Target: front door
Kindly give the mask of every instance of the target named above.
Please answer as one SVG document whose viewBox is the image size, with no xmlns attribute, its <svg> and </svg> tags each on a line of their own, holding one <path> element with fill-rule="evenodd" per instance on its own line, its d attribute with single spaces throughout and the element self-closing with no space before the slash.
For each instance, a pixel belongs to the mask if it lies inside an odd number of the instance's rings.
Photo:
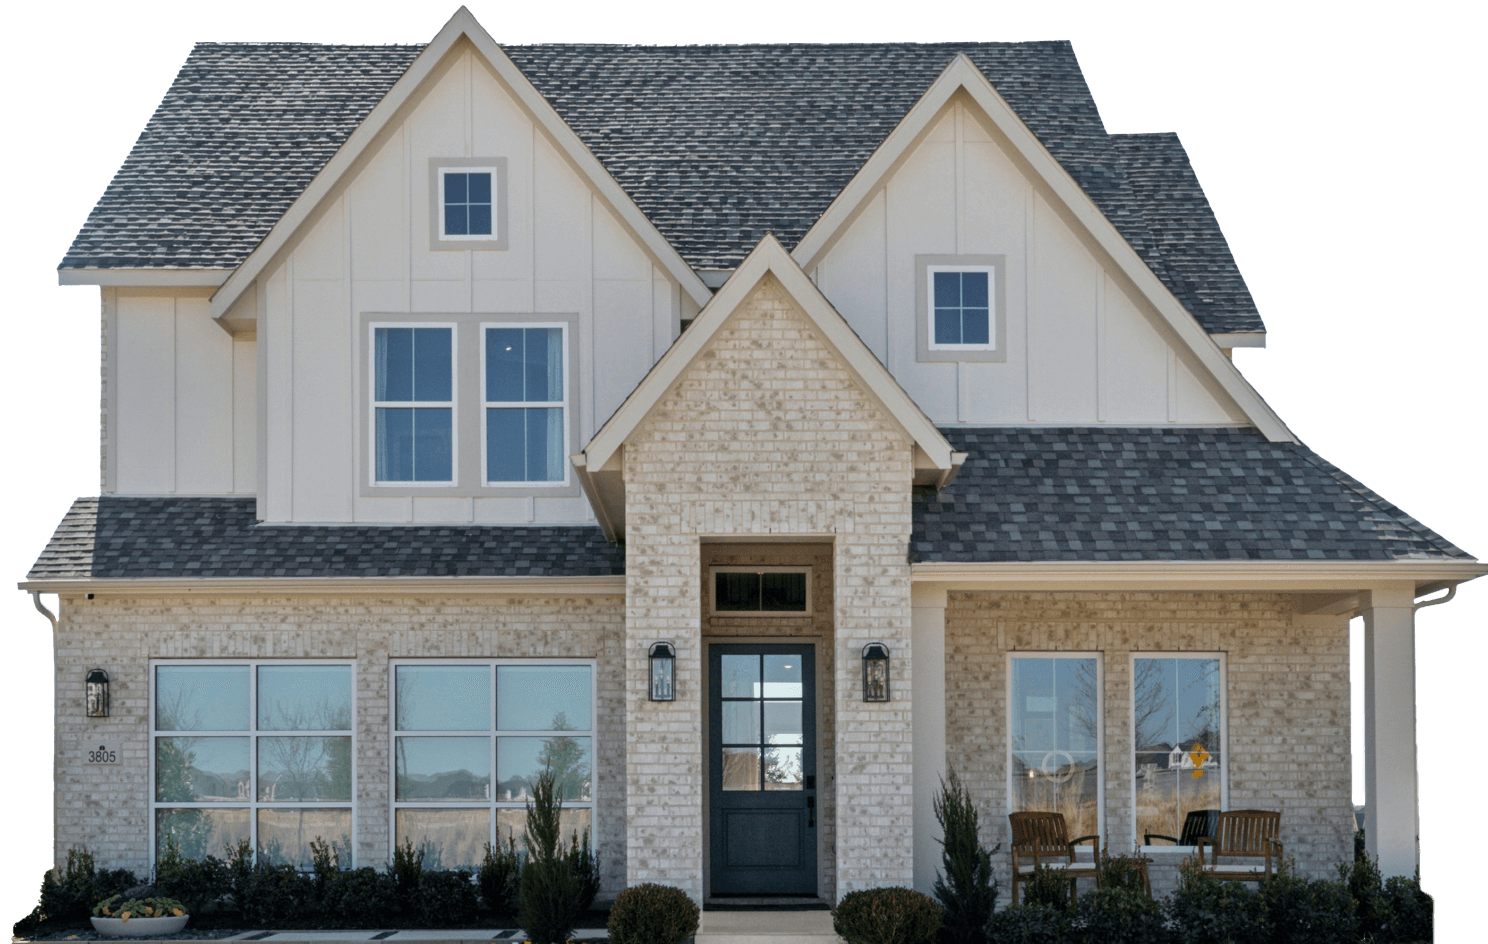
<svg viewBox="0 0 1488 944">
<path fill-rule="evenodd" d="M 815 750 L 814 647 L 801 645 L 717 645 L 710 646 L 710 867 L 712 896 L 816 895 L 817 824 Z"/>
</svg>

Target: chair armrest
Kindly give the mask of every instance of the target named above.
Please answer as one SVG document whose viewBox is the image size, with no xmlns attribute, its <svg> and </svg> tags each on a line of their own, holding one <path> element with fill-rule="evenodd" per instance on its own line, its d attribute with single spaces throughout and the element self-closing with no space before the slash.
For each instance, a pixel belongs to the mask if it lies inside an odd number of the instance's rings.
<svg viewBox="0 0 1488 944">
<path fill-rule="evenodd" d="M 1205 847 L 1213 845 L 1213 840 L 1207 837 L 1199 837 L 1196 847 L 1196 853 L 1200 867 L 1204 867 L 1204 853 Z M 1217 853 L 1214 858 L 1217 864 Z"/>
<path fill-rule="evenodd" d="M 1089 835 L 1077 838 L 1069 842 L 1067 850 L 1072 864 L 1076 856 L 1076 846 L 1086 842 L 1091 842 L 1092 852 L 1097 862 L 1099 861 L 1100 850 L 1099 835 Z"/>
<path fill-rule="evenodd" d="M 1267 839 L 1263 841 L 1263 846 L 1266 856 L 1266 874 L 1269 875 L 1272 871 L 1272 860 L 1274 855 L 1277 865 L 1277 869 L 1279 870 L 1283 857 L 1284 846 L 1281 840 L 1275 839 Z"/>
<path fill-rule="evenodd" d="M 1150 834 L 1144 834 L 1144 845 L 1151 845 L 1153 839 L 1161 839 L 1166 840 L 1175 845 L 1179 845 L 1179 838 L 1157 834 Z"/>
</svg>

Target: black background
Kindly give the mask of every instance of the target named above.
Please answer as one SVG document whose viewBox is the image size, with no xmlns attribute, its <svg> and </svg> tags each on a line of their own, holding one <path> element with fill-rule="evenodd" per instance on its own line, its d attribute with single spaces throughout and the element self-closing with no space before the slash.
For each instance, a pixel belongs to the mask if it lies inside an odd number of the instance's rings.
<svg viewBox="0 0 1488 944">
<path fill-rule="evenodd" d="M 1463 247 L 1476 199 L 1434 107 L 1446 47 L 1420 52 L 1406 69 L 1397 58 L 1385 69 L 1373 45 L 1278 37 L 1192 40 L 1076 39 L 1076 51 L 1109 131 L 1178 131 L 1269 328 L 1269 350 L 1238 350 L 1237 365 L 1305 443 L 1474 555 L 1488 555 L 1482 462 L 1482 301 L 1471 301 L 1481 266 Z M 16 497 L 9 549 L 9 578 L 20 582 L 73 497 L 98 492 L 98 289 L 55 284 L 55 267 L 196 40 L 311 40 L 358 43 L 427 42 L 449 16 L 448 9 L 428 6 L 393 18 L 360 10 L 340 18 L 176 19 L 142 26 L 136 9 L 92 14 L 87 31 L 68 31 L 66 58 L 48 58 L 18 90 L 27 120 L 14 125 L 11 211 L 10 245 L 17 256 L 22 303 L 8 313 L 24 344 L 11 350 L 9 455 Z M 1457 709 L 1479 669 L 1466 663 L 1488 615 L 1488 579 L 1464 586 L 1456 603 L 1422 611 L 1417 620 L 1424 875 L 1430 890 L 1481 778 L 1468 769 L 1478 726 Z M 48 784 L 51 761 L 51 639 L 46 622 L 18 590 L 9 597 L 12 735 L 7 782 L 7 859 L 20 867 L 6 886 L 7 921 L 27 911 L 51 855 Z"/>
</svg>

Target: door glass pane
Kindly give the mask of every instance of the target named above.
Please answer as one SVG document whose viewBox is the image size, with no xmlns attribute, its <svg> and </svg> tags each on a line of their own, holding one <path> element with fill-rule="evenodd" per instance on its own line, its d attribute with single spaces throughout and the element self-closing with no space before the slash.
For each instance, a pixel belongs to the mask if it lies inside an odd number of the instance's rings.
<svg viewBox="0 0 1488 944">
<path fill-rule="evenodd" d="M 761 609 L 765 611 L 784 612 L 804 612 L 806 608 L 806 575 L 801 572 L 767 572 L 760 575 L 761 597 Z"/>
<path fill-rule="evenodd" d="M 223 856 L 225 846 L 250 841 L 249 809 L 200 808 L 196 809 L 156 809 L 156 860 L 166 851 L 168 840 L 174 842 L 183 858 L 199 860 L 208 855 Z"/>
<path fill-rule="evenodd" d="M 395 840 L 398 845 L 409 842 L 426 853 L 422 866 L 426 869 L 474 869 L 481 863 L 486 845 L 490 841 L 491 811 L 487 808 L 474 809 L 398 809 L 395 814 Z"/>
<path fill-rule="evenodd" d="M 247 737 L 193 737 L 171 738 L 156 738 L 156 800 L 169 802 L 242 801 L 249 799 L 249 743 Z"/>
<path fill-rule="evenodd" d="M 1221 809 L 1224 766 L 1220 748 L 1220 664 L 1216 658 L 1134 659 L 1135 748 L 1137 831 L 1142 837 L 1149 833 L 1178 837 L 1189 812 Z"/>
<path fill-rule="evenodd" d="M 349 730 L 351 726 L 351 666 L 260 666 L 258 672 L 257 710 L 259 730 Z"/>
<path fill-rule="evenodd" d="M 760 575 L 752 573 L 715 572 L 715 610 L 719 612 L 748 611 L 758 611 L 760 607 Z"/>
<path fill-rule="evenodd" d="M 760 696 L 760 657 L 756 655 L 721 655 L 721 696 L 725 698 L 756 698 Z"/>
<path fill-rule="evenodd" d="M 156 729 L 162 731 L 246 731 L 249 727 L 249 669 L 245 666 L 157 666 L 156 671 Z"/>
<path fill-rule="evenodd" d="M 764 678 L 763 695 L 767 698 L 802 698 L 802 656 L 797 654 L 790 655 L 763 655 L 763 666 Z"/>
<path fill-rule="evenodd" d="M 490 669 L 485 666 L 398 666 L 396 672 L 396 722 L 398 730 L 489 730 L 491 726 Z"/>
<path fill-rule="evenodd" d="M 588 666 L 499 666 L 497 670 L 498 728 L 504 731 L 540 731 L 589 730 L 591 723 L 592 668 Z"/>
<path fill-rule="evenodd" d="M 1012 659 L 1011 766 L 1014 784 L 1013 809 L 1023 811 L 1049 811 L 1063 813 L 1072 836 L 1098 833 L 1098 764 L 1097 743 L 1099 716 L 1096 660 L 1092 658 L 1027 658 Z"/>
<path fill-rule="evenodd" d="M 722 742 L 726 744 L 759 745 L 761 738 L 760 703 L 756 701 L 743 701 L 741 702 L 723 702 L 722 707 Z"/>
<path fill-rule="evenodd" d="M 485 737 L 398 737 L 395 744 L 396 800 L 486 800 L 490 798 L 490 740 Z"/>
<path fill-rule="evenodd" d="M 803 785 L 802 768 L 802 747 L 767 747 L 764 753 L 765 766 L 764 775 L 764 788 L 769 791 L 792 790 L 801 790 Z"/>
<path fill-rule="evenodd" d="M 258 849 L 260 860 L 276 865 L 289 864 L 301 869 L 309 869 L 312 864 L 311 842 L 319 838 L 328 842 L 338 851 L 343 867 L 350 863 L 351 810 L 318 808 L 306 809 L 262 809 L 258 810 Z"/>
<path fill-rule="evenodd" d="M 592 799 L 592 768 L 591 739 L 587 737 L 554 736 L 545 738 L 535 737 L 498 737 L 497 772 L 497 801 L 527 800 L 531 795 L 532 787 L 539 775 L 545 770 L 553 772 L 558 798 L 568 801 L 587 801 Z"/>
<path fill-rule="evenodd" d="M 761 752 L 759 748 L 736 748 L 722 748 L 722 790 L 727 791 L 757 791 L 761 789 L 760 782 L 761 778 L 760 769 Z"/>
<path fill-rule="evenodd" d="M 764 705 L 764 727 L 765 743 L 773 745 L 799 745 L 803 743 L 802 713 L 802 703 L 798 701 L 766 701 Z"/>
<path fill-rule="evenodd" d="M 258 788 L 260 801 L 324 800 L 351 801 L 351 737 L 302 737 L 262 737 L 258 739 Z"/>
</svg>

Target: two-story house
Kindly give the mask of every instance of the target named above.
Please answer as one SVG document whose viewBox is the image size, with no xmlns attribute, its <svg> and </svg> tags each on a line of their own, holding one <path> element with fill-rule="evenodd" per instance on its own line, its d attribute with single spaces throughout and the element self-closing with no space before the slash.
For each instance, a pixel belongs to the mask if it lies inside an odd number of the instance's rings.
<svg viewBox="0 0 1488 944">
<path fill-rule="evenodd" d="M 373 866 L 407 840 L 445 867 L 467 866 L 520 826 L 531 779 L 546 768 L 559 778 L 570 826 L 590 831 L 602 859 L 605 895 L 642 880 L 673 883 L 695 897 L 840 895 L 879 884 L 930 886 L 939 860 L 931 798 L 952 766 L 978 801 L 1005 875 L 1007 812 L 1050 809 L 1121 850 L 1201 809 L 1280 809 L 1285 850 L 1311 875 L 1351 856 L 1348 619 L 1366 619 L 1367 841 L 1388 873 L 1410 873 L 1418 861 L 1412 613 L 1422 600 L 1488 569 L 1308 449 L 1237 372 L 1230 351 L 1264 345 L 1265 328 L 1176 136 L 1106 134 L 1068 43 L 500 47 L 463 8 L 427 46 L 198 45 L 59 267 L 63 284 L 100 285 L 104 344 L 101 496 L 75 502 L 21 587 L 56 594 L 56 853 L 85 844 L 107 865 L 146 869 L 169 841 L 198 856 L 247 839 L 262 857 L 303 864 L 317 835 Z M 1188 850 L 1153 846 L 1159 872 Z"/>
</svg>

